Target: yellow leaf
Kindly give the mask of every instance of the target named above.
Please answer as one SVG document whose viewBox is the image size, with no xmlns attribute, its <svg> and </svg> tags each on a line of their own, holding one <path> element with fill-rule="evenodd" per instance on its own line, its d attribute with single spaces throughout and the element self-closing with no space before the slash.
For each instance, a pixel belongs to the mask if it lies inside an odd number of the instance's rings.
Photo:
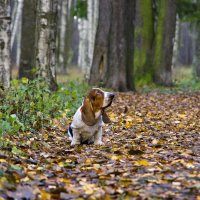
<svg viewBox="0 0 200 200">
<path fill-rule="evenodd" d="M 44 139 L 48 139 L 48 134 L 45 134 L 43 135 Z"/>
<path fill-rule="evenodd" d="M 57 164 L 61 167 L 65 166 L 64 165 L 64 162 L 60 162 Z"/>
<path fill-rule="evenodd" d="M 152 143 L 153 145 L 157 145 L 159 141 L 157 139 L 153 139 Z"/>
<path fill-rule="evenodd" d="M 94 169 L 96 169 L 96 170 L 101 168 L 100 164 L 93 164 Z"/>
<path fill-rule="evenodd" d="M 119 160 L 120 158 L 120 156 L 113 155 L 111 158 L 113 160 Z"/>
<path fill-rule="evenodd" d="M 138 123 L 142 123 L 143 121 L 143 119 L 138 117 L 134 120 Z"/>
<path fill-rule="evenodd" d="M 66 159 L 65 162 L 67 163 L 71 163 L 73 161 L 70 159 Z"/>
<path fill-rule="evenodd" d="M 50 200 L 51 199 L 51 195 L 45 191 L 41 190 L 41 200 Z"/>
<path fill-rule="evenodd" d="M 106 194 L 104 198 L 104 200 L 111 200 L 111 198 L 109 194 Z"/>
<path fill-rule="evenodd" d="M 178 114 L 178 117 L 184 119 L 186 119 L 187 118 L 185 114 Z"/>
<path fill-rule="evenodd" d="M 133 124 L 133 120 L 128 120 L 130 119 L 126 120 L 125 128 L 126 126 L 126 128 L 130 128 L 133 127 L 134 123 Z"/>
<path fill-rule="evenodd" d="M 86 159 L 86 164 L 90 164 L 88 165 L 92 164 L 92 161 L 94 160 L 90 159 Z"/>
<path fill-rule="evenodd" d="M 149 166 L 150 165 L 148 161 L 144 159 L 142 160 L 140 160 L 136 161 L 136 164 L 142 166 L 140 165 L 145 166 Z"/>
<path fill-rule="evenodd" d="M 21 79 L 21 80 L 23 84 L 28 84 L 28 78 L 24 77 Z"/>
<path fill-rule="evenodd" d="M 5 162 L 3 163 L 7 162 L 5 159 L 0 159 L 0 163 L 2 163 Z"/>
<path fill-rule="evenodd" d="M 123 177 L 119 179 L 121 180 L 119 181 L 124 182 L 132 182 L 132 179 Z"/>
<path fill-rule="evenodd" d="M 69 186 L 71 182 L 71 180 L 69 179 L 63 179 L 63 183 L 64 182 L 66 186 Z"/>
<path fill-rule="evenodd" d="M 87 195 L 90 195 L 94 193 L 95 189 L 95 184 L 91 184 L 85 183 L 83 184 L 82 182 L 83 188 L 83 189 Z"/>
<path fill-rule="evenodd" d="M 198 196 L 197 195 L 196 200 L 200 200 L 200 196 Z"/>
<path fill-rule="evenodd" d="M 136 191 L 128 191 L 128 195 L 133 196 L 131 197 L 135 197 L 138 196 L 138 192 Z"/>
<path fill-rule="evenodd" d="M 117 116 L 113 113 L 109 113 L 109 116 L 111 120 L 114 120 L 116 117 Z"/>
</svg>

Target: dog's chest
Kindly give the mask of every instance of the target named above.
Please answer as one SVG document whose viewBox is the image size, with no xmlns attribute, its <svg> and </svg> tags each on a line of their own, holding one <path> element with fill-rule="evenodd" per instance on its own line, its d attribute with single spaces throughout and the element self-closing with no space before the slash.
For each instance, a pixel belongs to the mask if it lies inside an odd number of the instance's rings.
<svg viewBox="0 0 200 200">
<path fill-rule="evenodd" d="M 87 125 L 82 121 L 80 108 L 79 108 L 75 115 L 73 119 L 73 121 L 71 125 L 72 128 L 76 129 L 76 131 L 77 131 L 79 135 L 80 133 L 81 139 L 82 141 L 89 140 L 93 140 L 94 138 L 94 136 L 99 130 L 102 126 L 102 117 L 99 117 L 99 118 L 96 124 L 92 126 L 89 126 Z M 98 114 L 99 116 L 99 113 Z"/>
<path fill-rule="evenodd" d="M 80 133 L 82 140 L 87 140 L 93 137 L 98 131 L 100 127 L 99 124 L 97 124 L 93 126 L 85 126 L 80 129 Z"/>
</svg>

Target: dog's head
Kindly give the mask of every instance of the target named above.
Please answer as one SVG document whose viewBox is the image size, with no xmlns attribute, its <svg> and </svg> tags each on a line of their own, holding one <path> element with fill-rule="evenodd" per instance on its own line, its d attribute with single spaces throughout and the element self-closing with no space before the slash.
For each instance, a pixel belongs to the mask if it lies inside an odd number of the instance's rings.
<svg viewBox="0 0 200 200">
<path fill-rule="evenodd" d="M 107 92 L 104 91 L 98 88 L 93 88 L 88 94 L 85 98 L 83 104 L 81 111 L 82 109 L 82 119 L 84 122 L 85 123 L 90 126 L 95 125 L 98 120 L 99 116 L 102 114 L 102 116 L 104 123 L 108 123 L 110 121 L 106 113 L 105 114 L 105 109 L 110 106 L 115 95 L 113 93 Z"/>
</svg>

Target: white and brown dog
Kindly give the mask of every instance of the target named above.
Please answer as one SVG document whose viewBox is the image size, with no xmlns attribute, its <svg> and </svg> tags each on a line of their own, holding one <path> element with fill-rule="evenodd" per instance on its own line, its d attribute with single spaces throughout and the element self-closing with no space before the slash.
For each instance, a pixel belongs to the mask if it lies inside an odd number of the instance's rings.
<svg viewBox="0 0 200 200">
<path fill-rule="evenodd" d="M 78 109 L 75 114 L 73 118 L 73 120 L 68 130 L 68 134 L 71 141 L 71 145 L 82 144 L 91 144 L 102 145 L 102 128 L 103 122 L 107 123 L 110 121 L 108 117 L 105 112 L 105 108 L 109 107 L 112 103 L 112 101 L 115 95 L 113 93 L 102 91 L 101 89 L 97 88 L 93 88 L 88 94 L 85 98 L 82 104 Z"/>
</svg>

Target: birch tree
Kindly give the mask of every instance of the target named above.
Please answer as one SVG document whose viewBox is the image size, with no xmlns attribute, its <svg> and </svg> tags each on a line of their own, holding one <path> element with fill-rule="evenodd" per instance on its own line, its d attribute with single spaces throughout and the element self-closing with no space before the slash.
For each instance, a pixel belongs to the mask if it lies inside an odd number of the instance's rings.
<svg viewBox="0 0 200 200">
<path fill-rule="evenodd" d="M 0 85 L 1 83 L 3 87 L 8 88 L 10 85 L 10 23 L 11 19 L 10 14 L 10 1 L 8 0 L 0 0 Z"/>
<path fill-rule="evenodd" d="M 67 71 L 67 67 L 69 59 L 71 52 L 70 53 L 72 35 L 73 29 L 73 17 L 71 12 L 73 1 L 74 0 L 62 0 L 64 1 L 59 1 L 59 13 L 60 11 L 59 18 L 58 36 L 57 39 L 57 53 L 58 67 L 59 65 L 58 71 L 62 73 L 66 73 Z"/>
<path fill-rule="evenodd" d="M 99 8 L 98 10 L 99 0 L 87 0 L 87 17 L 85 18 L 79 18 L 78 22 L 79 36 L 80 39 L 79 44 L 79 51 L 78 64 L 86 75 L 86 77 L 88 77 L 92 63 L 93 54 L 94 50 L 95 37 L 97 28 L 98 18 L 99 13 L 98 15 Z"/>
<path fill-rule="evenodd" d="M 45 0 L 38 0 L 37 5 L 36 26 L 36 41 L 35 46 L 36 50 L 35 59 L 35 65 L 37 69 L 37 72 L 38 76 L 46 78 L 50 81 L 50 86 L 51 90 L 55 90 L 57 89 L 56 78 L 56 34 L 57 12 L 57 8 L 58 4 L 57 0 L 51 0 L 53 1 Z"/>
<path fill-rule="evenodd" d="M 11 52 L 11 59 L 12 65 L 19 67 L 21 46 L 21 28 L 22 16 L 23 0 L 17 0 L 15 1 L 11 1 L 11 19 L 12 17 L 11 26 L 11 46 L 10 44 Z"/>
</svg>

